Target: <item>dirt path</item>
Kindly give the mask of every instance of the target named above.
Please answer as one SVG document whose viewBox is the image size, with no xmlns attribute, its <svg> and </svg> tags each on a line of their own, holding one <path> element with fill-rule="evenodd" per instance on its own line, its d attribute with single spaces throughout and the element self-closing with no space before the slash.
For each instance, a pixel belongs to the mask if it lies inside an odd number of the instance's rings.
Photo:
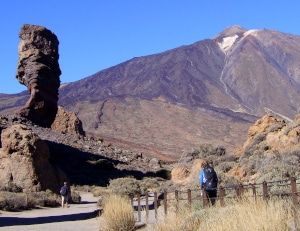
<svg viewBox="0 0 300 231">
<path fill-rule="evenodd" d="M 42 231 L 40 230 L 49 231 L 53 230 L 58 231 L 94 231 L 99 230 L 100 223 L 96 204 L 97 200 L 91 193 L 80 193 L 82 200 L 82 204 L 70 204 L 70 208 L 41 208 L 27 211 L 15 212 L 10 212 L 0 211 L 0 230 L 23 231 Z"/>
</svg>

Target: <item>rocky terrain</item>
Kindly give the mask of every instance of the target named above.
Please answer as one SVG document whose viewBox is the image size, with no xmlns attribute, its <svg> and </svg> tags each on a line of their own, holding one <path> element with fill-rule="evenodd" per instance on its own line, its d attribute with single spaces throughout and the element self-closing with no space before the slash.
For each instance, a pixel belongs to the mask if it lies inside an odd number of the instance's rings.
<svg viewBox="0 0 300 231">
<path fill-rule="evenodd" d="M 1 182 L 0 187 L 6 189 L 16 191 L 21 190 L 38 191 L 48 189 L 58 193 L 59 186 L 65 179 L 76 185 L 99 185 L 106 186 L 110 179 L 127 176 L 133 176 L 140 179 L 146 176 L 159 176 L 156 172 L 162 169 L 162 164 L 161 159 L 142 153 L 137 153 L 130 149 L 121 146 L 117 147 L 109 143 L 94 139 L 93 137 L 88 138 L 76 132 L 75 130 L 66 132 L 42 127 L 34 124 L 25 118 L 14 116 L 2 116 L 0 119 L 1 141 L 1 147 L 0 152 L 1 164 L 0 176 Z M 70 127 L 69 120 L 60 120 L 61 127 L 64 125 Z"/>
<path fill-rule="evenodd" d="M 159 173 L 163 170 L 170 171 L 171 182 L 164 184 L 170 186 L 172 181 L 173 186 L 177 184 L 184 185 L 197 184 L 199 176 L 200 166 L 203 159 L 212 161 L 219 176 L 222 185 L 235 184 L 240 182 L 249 183 L 260 182 L 264 180 L 285 179 L 292 176 L 300 177 L 299 165 L 300 161 L 299 151 L 300 147 L 300 125 L 298 116 L 290 123 L 270 115 L 266 115 L 255 122 L 248 130 L 248 137 L 245 143 L 235 150 L 234 154 L 226 153 L 225 148 L 208 145 L 204 145 L 197 150 L 183 154 L 178 161 L 169 162 L 154 154 L 142 153 L 137 152 L 127 147 L 119 146 L 90 137 L 85 137 L 74 131 L 60 131 L 35 125 L 27 119 L 14 116 L 1 117 L 1 169 L 0 173 L 1 181 L 1 188 L 16 187 L 10 190 L 28 190 L 39 191 L 48 188 L 56 192 L 59 188 L 58 183 L 67 179 L 74 185 L 100 185 L 105 186 L 109 184 L 109 180 L 121 177 L 132 176 L 138 179 L 145 177 L 153 177 L 169 179 Z M 62 126 L 68 124 L 68 120 L 60 120 Z"/>
<path fill-rule="evenodd" d="M 291 122 L 298 112 L 300 99 L 299 84 L 300 38 L 298 36 L 265 29 L 259 30 L 248 30 L 235 25 L 226 29 L 211 39 L 207 39 L 160 53 L 142 57 L 137 57 L 107 69 L 101 71 L 74 83 L 65 84 L 60 88 L 58 104 L 67 110 L 75 113 L 81 121 L 87 136 L 103 139 L 117 145 L 121 145 L 145 152 L 146 151 L 177 159 L 185 152 L 190 152 L 203 144 L 208 143 L 225 147 L 230 154 L 246 140 L 248 128 L 259 118 L 266 114 L 270 114 Z M 29 95 L 25 92 L 13 95 L 0 95 L 0 111 L 2 115 L 9 114 L 26 102 Z"/>
</svg>

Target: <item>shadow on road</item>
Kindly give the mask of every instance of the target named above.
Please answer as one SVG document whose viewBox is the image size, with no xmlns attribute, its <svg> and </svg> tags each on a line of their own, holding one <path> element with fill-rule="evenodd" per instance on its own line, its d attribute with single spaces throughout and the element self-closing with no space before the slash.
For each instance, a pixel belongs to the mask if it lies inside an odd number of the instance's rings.
<svg viewBox="0 0 300 231">
<path fill-rule="evenodd" d="M 43 217 L 29 218 L 7 217 L 0 217 L 0 227 L 8 226 L 25 225 L 31 225 L 48 223 L 59 222 L 72 221 L 89 219 L 98 216 L 99 212 L 100 211 L 96 210 L 92 212 L 91 212 L 75 214 L 62 215 L 54 216 Z"/>
</svg>

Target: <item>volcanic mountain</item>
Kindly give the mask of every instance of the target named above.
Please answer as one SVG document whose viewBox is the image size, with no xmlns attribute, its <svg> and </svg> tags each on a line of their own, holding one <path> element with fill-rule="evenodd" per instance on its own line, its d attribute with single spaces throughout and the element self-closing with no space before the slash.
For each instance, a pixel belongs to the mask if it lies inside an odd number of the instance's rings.
<svg viewBox="0 0 300 231">
<path fill-rule="evenodd" d="M 103 139 L 116 144 L 127 146 L 146 153 L 178 158 L 182 153 L 190 151 L 205 143 L 209 143 L 215 146 L 224 146 L 229 153 L 246 141 L 248 127 L 265 114 L 272 114 L 289 121 L 295 117 L 300 104 L 300 36 L 265 29 L 257 30 L 247 30 L 237 25 L 226 29 L 214 37 L 176 48 L 161 53 L 135 58 L 98 72 L 81 80 L 67 84 L 60 88 L 59 97 L 59 105 L 70 111 L 74 111 L 82 121 L 85 132 L 90 136 Z M 24 103 L 28 97 L 26 92 L 13 95 L 0 95 L 0 104 L 1 114 L 8 114 Z"/>
</svg>

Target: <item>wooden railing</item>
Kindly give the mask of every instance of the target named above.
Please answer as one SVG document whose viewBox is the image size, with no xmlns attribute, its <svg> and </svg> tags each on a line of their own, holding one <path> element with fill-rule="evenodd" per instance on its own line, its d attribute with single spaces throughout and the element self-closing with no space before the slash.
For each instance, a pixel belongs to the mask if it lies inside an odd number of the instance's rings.
<svg viewBox="0 0 300 231">
<path fill-rule="evenodd" d="M 197 188 L 195 189 L 189 189 L 182 191 L 177 190 L 173 191 L 156 192 L 152 193 L 134 195 L 130 195 L 131 202 L 137 214 L 137 220 L 141 222 L 141 212 L 145 211 L 146 221 L 149 217 L 149 211 L 154 210 L 155 218 L 157 218 L 158 210 L 158 206 L 163 206 L 163 213 L 167 215 L 169 207 L 175 208 L 176 211 L 183 206 L 187 207 L 188 209 L 192 209 L 193 205 L 198 207 L 201 206 L 204 208 L 210 205 L 209 200 L 206 196 L 204 189 Z M 216 203 L 220 203 L 221 206 L 226 206 L 227 203 L 231 203 L 231 199 L 252 198 L 255 200 L 259 197 L 265 200 L 275 196 L 281 198 L 290 197 L 294 206 L 298 206 L 300 191 L 300 180 L 293 177 L 287 180 L 280 180 L 269 182 L 265 182 L 258 184 L 242 184 L 230 186 L 222 186 L 217 189 L 218 195 L 216 199 Z"/>
</svg>

